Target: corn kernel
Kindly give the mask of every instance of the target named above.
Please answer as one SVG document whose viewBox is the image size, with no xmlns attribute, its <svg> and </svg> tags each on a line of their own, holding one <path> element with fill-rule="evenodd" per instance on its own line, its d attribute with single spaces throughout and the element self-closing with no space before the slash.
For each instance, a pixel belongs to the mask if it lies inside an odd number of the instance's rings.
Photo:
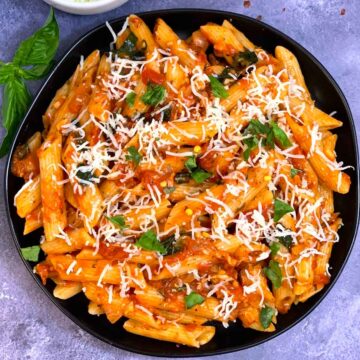
<svg viewBox="0 0 360 360">
<path fill-rule="evenodd" d="M 267 175 L 268 176 L 264 176 L 264 181 L 270 181 L 271 180 L 271 176 Z"/>
<path fill-rule="evenodd" d="M 193 152 L 196 153 L 200 153 L 201 151 L 201 147 L 198 145 L 194 147 Z"/>
<path fill-rule="evenodd" d="M 189 208 L 188 207 L 185 211 L 186 215 L 191 216 L 193 215 L 193 210 Z"/>
<path fill-rule="evenodd" d="M 205 238 L 209 238 L 210 236 L 211 235 L 207 232 L 202 232 L 202 236 Z"/>
<path fill-rule="evenodd" d="M 166 187 L 167 186 L 167 182 L 166 181 L 162 181 L 160 184 L 161 187 Z"/>
</svg>

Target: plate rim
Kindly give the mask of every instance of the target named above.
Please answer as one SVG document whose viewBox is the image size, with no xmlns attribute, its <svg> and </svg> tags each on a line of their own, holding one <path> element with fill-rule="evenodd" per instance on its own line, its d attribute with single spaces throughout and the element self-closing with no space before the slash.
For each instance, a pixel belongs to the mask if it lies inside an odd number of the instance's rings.
<svg viewBox="0 0 360 360">
<path fill-rule="evenodd" d="M 40 97 L 44 89 L 58 69 L 65 60 L 79 44 L 94 33 L 107 26 L 104 23 L 96 26 L 82 35 L 70 45 L 58 61 L 55 66 L 37 92 L 28 110 L 20 123 L 6 160 L 4 175 L 4 194 L 6 214 L 12 237 L 16 250 L 27 270 L 38 285 L 55 306 L 72 321 L 83 330 L 100 340 L 119 349 L 138 354 L 152 356 L 178 358 L 201 357 L 225 354 L 248 349 L 260 345 L 273 339 L 286 332 L 297 325 L 313 312 L 322 302 L 337 282 L 345 267 L 353 250 L 359 228 L 360 194 L 359 144 L 358 144 L 354 119 L 348 102 L 343 92 L 333 77 L 317 58 L 298 42 L 283 32 L 268 24 L 249 16 L 223 10 L 195 8 L 172 8 L 166 9 L 154 10 L 136 13 L 139 17 L 157 14 L 160 18 L 162 14 L 188 13 L 193 15 L 200 12 L 228 17 L 257 23 L 269 31 L 277 34 L 303 53 L 322 71 L 336 91 L 343 105 L 348 118 L 351 135 L 354 140 L 353 148 L 355 153 L 356 183 L 351 184 L 356 187 L 356 200 L 358 205 L 356 209 L 354 230 L 350 245 L 349 250 L 336 275 L 332 277 L 331 283 L 326 286 L 316 303 L 289 325 L 283 329 L 273 333 L 268 337 L 251 344 L 235 346 L 211 351 L 204 351 L 203 353 L 175 354 L 170 355 L 159 352 L 151 352 L 116 343 L 89 328 L 59 303 L 41 282 L 40 278 L 33 273 L 33 269 L 29 262 L 24 259 L 21 254 L 20 245 L 11 216 L 10 209 L 12 202 L 9 198 L 8 187 L 11 164 L 10 161 L 15 149 L 15 145 L 26 122 L 30 112 Z M 111 25 L 118 22 L 124 22 L 129 14 L 109 20 L 108 23 Z"/>
</svg>

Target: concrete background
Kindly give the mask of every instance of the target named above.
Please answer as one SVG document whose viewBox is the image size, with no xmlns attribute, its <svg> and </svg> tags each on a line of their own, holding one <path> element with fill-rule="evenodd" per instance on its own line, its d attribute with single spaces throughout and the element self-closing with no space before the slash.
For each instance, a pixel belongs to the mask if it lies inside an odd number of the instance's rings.
<svg viewBox="0 0 360 360">
<path fill-rule="evenodd" d="M 73 41 L 93 27 L 110 19 L 130 13 L 165 8 L 192 7 L 228 10 L 255 17 L 261 15 L 263 21 L 276 27 L 296 40 L 316 56 L 335 78 L 347 97 L 359 131 L 360 104 L 358 98 L 360 91 L 360 26 L 358 20 L 360 13 L 360 0 L 252 0 L 250 8 L 245 8 L 242 0 L 221 1 L 193 0 L 178 1 L 172 0 L 130 0 L 127 4 L 111 12 L 99 15 L 79 17 L 60 12 L 56 13 L 61 31 L 61 38 L 58 59 Z M 27 359 L 87 359 L 144 359 L 148 358 L 116 349 L 94 338 L 81 330 L 56 308 L 34 283 L 21 261 L 13 244 L 6 218 L 3 198 L 0 194 L 0 227 L 1 231 L 0 254 L 0 360 Z M 360 281 L 359 270 L 360 244 L 358 240 L 343 274 L 328 296 L 314 312 L 291 330 L 271 341 L 252 349 L 212 358 L 225 360 L 236 359 L 300 359 L 359 359 L 360 355 Z M 48 6 L 40 0 L 0 0 L 0 60 L 10 60 L 20 40 L 28 36 L 44 22 L 49 10 Z M 3 189 L 3 170 L 6 162 L 3 158 L 0 162 L 0 189 Z M 41 86 L 40 81 L 30 85 L 33 93 Z M 0 139 L 5 132 L 0 128 Z M 341 9 L 345 9 L 345 15 L 340 15 Z"/>
</svg>

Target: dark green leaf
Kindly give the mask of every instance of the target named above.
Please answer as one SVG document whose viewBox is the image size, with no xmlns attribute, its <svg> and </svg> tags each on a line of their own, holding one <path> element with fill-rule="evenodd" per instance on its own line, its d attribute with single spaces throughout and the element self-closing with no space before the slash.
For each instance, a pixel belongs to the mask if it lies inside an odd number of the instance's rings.
<svg viewBox="0 0 360 360">
<path fill-rule="evenodd" d="M 264 329 L 267 329 L 270 325 L 272 321 L 272 319 L 275 314 L 275 310 L 272 308 L 266 305 L 261 311 L 260 314 L 260 322 Z"/>
<path fill-rule="evenodd" d="M 129 155 L 126 155 L 126 160 L 131 161 L 137 166 L 140 162 L 142 158 L 141 154 L 138 151 L 135 146 L 130 146 L 128 149 L 128 151 Z"/>
<path fill-rule="evenodd" d="M 185 163 L 185 167 L 191 172 L 193 170 L 197 168 L 197 166 L 196 157 L 194 156 L 190 156 L 192 157 L 188 157 Z"/>
<path fill-rule="evenodd" d="M 273 133 L 276 140 L 281 146 L 281 147 L 286 148 L 290 147 L 292 144 L 287 135 L 275 122 L 271 121 L 270 124 Z"/>
<path fill-rule="evenodd" d="M 147 88 L 145 93 L 141 98 L 144 103 L 148 105 L 155 106 L 161 102 L 165 97 L 166 96 L 166 92 L 165 88 L 161 85 L 153 84 L 148 84 Z"/>
<path fill-rule="evenodd" d="M 213 95 L 216 97 L 223 99 L 227 98 L 229 95 L 224 86 L 218 79 L 211 75 L 209 77 L 210 81 L 210 85 L 212 90 Z"/>
<path fill-rule="evenodd" d="M 291 235 L 286 235 L 288 236 L 278 237 L 279 242 L 283 245 L 284 245 L 289 251 L 291 247 L 293 242 L 293 239 Z"/>
<path fill-rule="evenodd" d="M 172 255 L 182 250 L 182 245 L 179 240 L 175 240 L 175 235 L 173 235 L 169 237 L 162 241 L 161 240 L 161 245 L 164 247 L 165 251 L 163 254 L 164 255 Z"/>
<path fill-rule="evenodd" d="M 291 178 L 293 178 L 299 173 L 303 171 L 295 168 L 291 168 L 290 173 Z"/>
<path fill-rule="evenodd" d="M 126 103 L 127 103 L 129 107 L 133 107 L 135 102 L 136 94 L 134 92 L 130 92 L 126 97 Z"/>
<path fill-rule="evenodd" d="M 50 71 L 54 64 L 54 62 L 52 59 L 49 63 L 36 65 L 28 69 L 19 68 L 19 72 L 20 76 L 26 80 L 37 80 L 42 78 L 43 77 Z"/>
<path fill-rule="evenodd" d="M 284 202 L 278 199 L 275 199 L 274 206 L 274 221 L 277 222 L 286 214 L 294 211 L 294 210 L 291 206 Z"/>
<path fill-rule="evenodd" d="M 171 106 L 168 107 L 162 112 L 163 116 L 163 121 L 166 122 L 170 120 L 171 116 L 172 110 Z"/>
<path fill-rule="evenodd" d="M 90 171 L 86 165 L 79 165 L 78 169 L 76 173 L 76 177 L 81 180 L 85 182 L 92 182 L 93 180 L 96 176 Z"/>
<path fill-rule="evenodd" d="M 212 174 L 200 168 L 197 168 L 195 171 L 191 172 L 191 177 L 194 179 L 197 184 L 199 184 L 203 182 L 212 176 Z"/>
<path fill-rule="evenodd" d="M 167 186 L 163 188 L 165 194 L 170 194 L 174 192 L 176 188 L 174 187 L 169 187 Z"/>
<path fill-rule="evenodd" d="M 39 257 L 40 250 L 40 246 L 36 245 L 34 246 L 27 247 L 25 248 L 21 248 L 21 252 L 24 259 L 28 261 L 37 262 Z"/>
<path fill-rule="evenodd" d="M 259 135 L 265 135 L 269 134 L 271 130 L 268 124 L 264 124 L 259 121 L 260 120 L 255 119 L 251 119 L 248 126 L 245 131 L 244 134 Z"/>
<path fill-rule="evenodd" d="M 23 81 L 14 76 L 5 83 L 2 108 L 3 126 L 8 131 L 1 145 L 0 152 L 0 157 L 3 157 L 8 151 L 10 147 L 15 135 L 19 124 L 23 118 L 27 110 L 30 103 L 31 99 L 30 95 Z"/>
<path fill-rule="evenodd" d="M 256 148 L 258 144 L 258 142 L 257 138 L 253 137 L 251 137 L 243 140 L 244 144 L 248 147 L 244 150 L 243 154 L 245 161 L 248 161 L 249 158 L 252 150 Z"/>
<path fill-rule="evenodd" d="M 279 288 L 281 285 L 282 279 L 282 275 L 281 270 L 277 261 L 271 260 L 270 259 L 269 266 L 263 269 L 264 273 L 266 276 L 272 283 L 274 287 L 275 288 Z"/>
<path fill-rule="evenodd" d="M 110 217 L 106 216 L 104 217 L 111 222 L 113 224 L 123 230 L 123 229 L 127 228 L 127 227 L 124 216 L 120 215 Z"/>
<path fill-rule="evenodd" d="M 19 47 L 16 52 L 13 61 L 14 64 L 21 66 L 27 66 L 43 64 L 48 64 L 53 58 L 57 50 L 59 42 L 59 30 L 53 9 L 51 7 L 50 13 L 43 27 L 36 31 L 32 36 L 20 43 Z"/>
<path fill-rule="evenodd" d="M 177 173 L 174 178 L 175 183 L 180 184 L 186 183 L 190 181 L 191 175 L 189 173 L 185 172 L 179 172 L 181 173 Z"/>
<path fill-rule="evenodd" d="M 272 257 L 273 256 L 275 256 L 278 252 L 279 251 L 281 246 L 280 245 L 278 242 L 272 242 L 269 247 L 270 247 Z"/>
<path fill-rule="evenodd" d="M 135 245 L 146 250 L 155 251 L 159 252 L 161 254 L 165 254 L 166 252 L 165 248 L 164 247 L 159 240 L 156 235 L 152 230 L 148 230 L 148 231 L 141 235 L 141 237 L 136 241 Z"/>
<path fill-rule="evenodd" d="M 221 73 L 222 74 L 217 75 L 217 79 L 222 82 L 226 79 L 230 79 L 234 80 L 234 77 L 230 75 L 231 72 L 229 67 L 225 67 Z"/>
<path fill-rule="evenodd" d="M 190 294 L 185 297 L 185 303 L 186 309 L 189 309 L 195 306 L 195 305 L 199 305 L 203 303 L 205 301 L 204 297 L 197 293 L 193 291 Z"/>
<path fill-rule="evenodd" d="M 240 52 L 234 57 L 233 62 L 233 66 L 237 68 L 242 67 L 242 68 L 247 67 L 251 65 L 256 63 L 258 60 L 258 58 L 255 52 L 248 50 L 244 50 L 246 51 Z"/>
<path fill-rule="evenodd" d="M 136 48 L 136 46 L 138 39 L 134 33 L 132 32 L 130 32 L 128 36 L 125 40 L 121 47 L 118 50 L 119 55 L 123 57 L 123 56 L 127 56 L 131 58 L 133 58 L 134 55 L 138 53 L 138 51 Z"/>
</svg>

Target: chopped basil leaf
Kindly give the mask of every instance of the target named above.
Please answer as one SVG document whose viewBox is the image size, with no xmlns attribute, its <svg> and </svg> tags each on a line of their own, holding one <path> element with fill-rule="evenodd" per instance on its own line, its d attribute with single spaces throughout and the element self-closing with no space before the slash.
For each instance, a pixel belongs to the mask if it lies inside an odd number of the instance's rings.
<svg viewBox="0 0 360 360">
<path fill-rule="evenodd" d="M 96 176 L 89 170 L 87 170 L 88 166 L 84 165 L 79 165 L 78 169 L 75 176 L 79 179 L 85 182 L 92 182 L 95 177 L 96 179 Z"/>
<path fill-rule="evenodd" d="M 286 235 L 288 236 L 278 237 L 279 242 L 283 245 L 284 245 L 289 251 L 291 247 L 293 242 L 293 239 L 291 235 Z"/>
<path fill-rule="evenodd" d="M 194 179 L 197 184 L 199 184 L 203 182 L 212 176 L 212 174 L 200 168 L 197 168 L 196 170 L 191 173 L 191 177 Z"/>
<path fill-rule="evenodd" d="M 40 250 L 40 246 L 36 245 L 34 246 L 27 247 L 25 248 L 21 248 L 21 253 L 25 260 L 35 262 L 37 262 L 39 257 Z"/>
<path fill-rule="evenodd" d="M 213 95 L 216 97 L 223 99 L 227 98 L 229 95 L 224 86 L 218 79 L 211 75 L 209 77 L 210 81 L 210 85 L 212 90 Z"/>
<path fill-rule="evenodd" d="M 277 261 L 271 260 L 270 259 L 269 266 L 263 269 L 264 273 L 266 276 L 272 283 L 274 287 L 275 288 L 279 288 L 281 285 L 282 279 L 282 275 L 281 270 Z"/>
<path fill-rule="evenodd" d="M 174 187 L 169 187 L 167 186 L 163 188 L 165 194 L 170 194 L 175 191 L 176 188 Z"/>
<path fill-rule="evenodd" d="M 272 319 L 275 313 L 275 310 L 272 308 L 266 305 L 261 311 L 260 314 L 260 322 L 264 329 L 267 329 L 270 325 L 272 321 Z"/>
<path fill-rule="evenodd" d="M 193 291 L 190 294 L 185 297 L 185 301 L 186 309 L 189 309 L 195 306 L 196 305 L 202 304 L 205 300 L 204 297 L 197 293 Z"/>
<path fill-rule="evenodd" d="M 125 222 L 125 218 L 121 215 L 117 215 L 112 217 L 105 216 L 105 218 L 111 222 L 113 224 L 121 229 L 123 229 L 127 228 L 127 226 Z"/>
<path fill-rule="evenodd" d="M 287 148 L 291 146 L 292 144 L 286 134 L 275 122 L 271 121 L 270 124 L 274 137 L 277 141 L 283 148 Z"/>
<path fill-rule="evenodd" d="M 176 288 L 177 293 L 178 292 L 185 291 L 186 289 L 186 285 L 182 285 L 182 286 Z"/>
<path fill-rule="evenodd" d="M 280 245 L 278 242 L 272 242 L 269 247 L 270 247 L 272 257 L 273 256 L 275 256 L 278 252 L 279 251 L 281 246 Z"/>
<path fill-rule="evenodd" d="M 139 55 L 143 55 L 143 52 L 139 52 L 136 48 L 136 46 L 138 39 L 134 33 L 130 32 L 128 36 L 125 40 L 122 45 L 118 50 L 118 54 L 122 57 L 127 56 L 125 57 L 129 57 L 132 59 L 138 56 Z"/>
<path fill-rule="evenodd" d="M 159 240 L 156 235 L 152 230 L 148 230 L 148 231 L 141 235 L 141 237 L 136 241 L 135 245 L 146 250 L 155 251 L 159 252 L 161 254 L 165 254 L 166 252 L 165 248 Z"/>
<path fill-rule="evenodd" d="M 147 88 L 145 93 L 141 98 L 144 103 L 148 105 L 155 106 L 159 104 L 164 99 L 166 95 L 166 91 L 164 87 L 162 85 L 152 84 L 148 84 Z"/>
<path fill-rule="evenodd" d="M 189 182 L 191 175 L 189 173 L 185 172 L 180 172 L 175 175 L 174 180 L 177 184 L 181 184 Z"/>
<path fill-rule="evenodd" d="M 168 107 L 162 112 L 163 114 L 163 121 L 166 122 L 170 120 L 171 116 L 172 109 L 170 105 L 169 107 Z"/>
<path fill-rule="evenodd" d="M 294 210 L 291 206 L 284 202 L 278 199 L 275 199 L 274 204 L 274 221 L 277 222 L 286 214 L 294 211 Z"/>
<path fill-rule="evenodd" d="M 172 255 L 182 250 L 182 246 L 179 240 L 175 240 L 175 235 L 171 235 L 171 236 L 162 241 L 161 244 L 165 249 L 165 253 L 162 255 Z"/>
<path fill-rule="evenodd" d="M 238 68 L 239 67 L 247 67 L 251 65 L 256 63 L 258 60 L 258 58 L 255 52 L 248 50 L 244 50 L 246 51 L 240 52 L 234 57 L 233 62 L 233 66 Z"/>
<path fill-rule="evenodd" d="M 130 92 L 126 97 L 126 103 L 129 105 L 127 106 L 133 107 L 135 102 L 136 94 L 134 92 Z"/>
<path fill-rule="evenodd" d="M 129 155 L 126 155 L 126 160 L 131 161 L 137 166 L 140 162 L 142 158 L 141 154 L 138 151 L 134 146 L 130 146 L 128 149 L 128 151 Z"/>
<path fill-rule="evenodd" d="M 293 178 L 299 173 L 303 171 L 295 168 L 291 168 L 290 173 L 291 178 Z"/>
<path fill-rule="evenodd" d="M 229 79 L 235 80 L 233 76 L 230 75 L 230 69 L 229 67 L 225 67 L 221 73 L 222 74 L 217 75 L 217 77 L 216 77 L 219 81 L 224 82 L 224 80 Z"/>
<path fill-rule="evenodd" d="M 185 167 L 191 172 L 193 170 L 197 168 L 197 165 L 195 156 L 191 156 L 190 158 L 189 156 L 185 163 Z"/>
</svg>

